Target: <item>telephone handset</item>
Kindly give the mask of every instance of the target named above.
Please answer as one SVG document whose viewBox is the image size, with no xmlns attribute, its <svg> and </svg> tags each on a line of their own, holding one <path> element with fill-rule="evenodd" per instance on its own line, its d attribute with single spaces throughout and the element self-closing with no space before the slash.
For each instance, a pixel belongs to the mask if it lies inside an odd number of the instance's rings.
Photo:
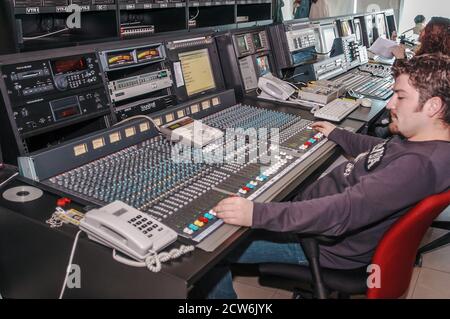
<svg viewBox="0 0 450 319">
<path fill-rule="evenodd" d="M 136 209 L 120 201 L 115 201 L 107 205 L 98 209 L 94 209 L 86 213 L 84 218 L 80 222 L 80 228 L 87 233 L 89 238 L 100 243 L 113 248 L 137 260 L 142 261 L 146 259 L 151 253 L 157 252 L 177 240 L 177 234 L 175 231 Z"/>
<path fill-rule="evenodd" d="M 285 101 L 289 99 L 292 94 L 296 92 L 296 89 L 290 84 L 282 80 L 275 77 L 270 73 L 267 73 L 259 78 L 258 82 L 258 86 L 262 91 L 259 96 L 262 98 L 268 98 Z"/>
</svg>

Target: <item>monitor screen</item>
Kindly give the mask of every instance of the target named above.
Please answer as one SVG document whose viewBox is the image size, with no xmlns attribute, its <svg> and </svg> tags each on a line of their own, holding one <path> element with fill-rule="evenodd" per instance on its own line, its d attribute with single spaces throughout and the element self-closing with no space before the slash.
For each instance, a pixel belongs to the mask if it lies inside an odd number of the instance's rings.
<svg viewBox="0 0 450 319">
<path fill-rule="evenodd" d="M 245 35 L 241 35 L 243 36 L 238 36 L 236 40 L 238 47 L 239 52 L 246 52 L 248 51 L 248 47 L 247 42 L 245 38 Z"/>
<path fill-rule="evenodd" d="M 323 48 L 322 46 L 322 51 L 325 52 L 329 52 L 332 48 L 334 40 L 337 37 L 334 25 L 329 25 L 331 26 L 325 26 L 321 28 L 321 33 Z"/>
<path fill-rule="evenodd" d="M 256 62 L 258 67 L 259 72 L 259 76 L 262 76 L 270 72 L 271 72 L 269 63 L 268 56 L 264 55 L 265 56 L 260 56 L 256 58 Z"/>
<path fill-rule="evenodd" d="M 210 58 L 207 48 L 193 51 L 183 52 L 178 55 L 180 60 L 187 93 L 188 96 L 203 92 L 207 90 L 216 88 Z"/>
<path fill-rule="evenodd" d="M 341 21 L 341 28 L 342 36 L 344 37 L 349 36 L 354 33 L 353 32 L 351 26 L 351 24 L 349 20 L 345 20 Z"/>
<path fill-rule="evenodd" d="M 376 26 L 378 30 L 378 33 L 379 37 L 384 38 L 388 37 L 387 36 L 386 30 L 385 19 L 384 14 L 380 14 L 376 15 Z"/>
<path fill-rule="evenodd" d="M 256 50 L 261 49 L 262 47 L 261 39 L 259 33 L 255 33 L 252 35 L 253 39 L 253 43 Z"/>
<path fill-rule="evenodd" d="M 363 33 L 360 20 L 356 19 L 354 21 L 354 25 L 355 29 L 354 31 L 356 38 L 357 42 L 360 44 L 362 44 L 363 40 Z"/>
</svg>

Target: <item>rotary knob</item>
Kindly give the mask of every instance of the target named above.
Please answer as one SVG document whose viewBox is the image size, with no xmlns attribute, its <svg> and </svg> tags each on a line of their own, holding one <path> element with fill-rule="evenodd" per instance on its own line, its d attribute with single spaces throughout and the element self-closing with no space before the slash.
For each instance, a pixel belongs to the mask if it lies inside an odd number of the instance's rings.
<svg viewBox="0 0 450 319">
<path fill-rule="evenodd" d="M 55 84 L 58 89 L 63 91 L 67 89 L 68 83 L 67 78 L 64 76 L 60 76 L 55 79 Z"/>
</svg>

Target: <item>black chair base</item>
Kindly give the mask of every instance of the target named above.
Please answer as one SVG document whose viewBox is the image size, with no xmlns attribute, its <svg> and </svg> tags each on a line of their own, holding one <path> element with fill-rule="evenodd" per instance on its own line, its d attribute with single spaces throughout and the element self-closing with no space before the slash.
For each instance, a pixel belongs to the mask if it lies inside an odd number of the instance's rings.
<svg viewBox="0 0 450 319">
<path fill-rule="evenodd" d="M 296 287 L 295 283 L 314 283 L 310 268 L 306 265 L 304 266 L 288 264 L 272 263 L 264 263 L 259 264 L 260 282 L 263 285 L 274 286 L 273 282 L 275 278 L 278 282 L 277 288 L 279 288 L 281 277 L 295 287 L 292 289 L 294 293 L 294 298 L 299 297 L 302 299 L 314 298 L 318 297 L 313 293 L 308 291 L 308 289 Z M 365 294 L 367 289 L 366 282 L 367 276 L 366 267 L 349 270 L 339 270 L 322 268 L 321 273 L 327 289 L 327 297 L 333 292 L 338 292 L 338 298 L 344 298 L 353 295 Z M 287 285 L 281 283 L 281 285 Z"/>
<path fill-rule="evenodd" d="M 431 251 L 446 245 L 450 244 L 450 233 L 448 233 L 444 235 L 422 247 L 418 250 L 416 257 L 416 266 L 420 267 L 422 266 L 423 254 L 424 254 Z M 437 228 L 443 229 L 450 230 L 450 222 L 442 221 L 437 221 L 432 224 L 432 227 Z"/>
</svg>

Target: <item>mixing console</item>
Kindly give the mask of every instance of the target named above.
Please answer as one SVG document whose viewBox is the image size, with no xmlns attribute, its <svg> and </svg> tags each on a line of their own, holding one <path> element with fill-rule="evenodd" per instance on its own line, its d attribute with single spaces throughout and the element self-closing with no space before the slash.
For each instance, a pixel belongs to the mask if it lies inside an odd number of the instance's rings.
<svg viewBox="0 0 450 319">
<path fill-rule="evenodd" d="M 173 152 L 186 147 L 179 144 L 172 145 L 171 142 L 158 135 L 128 147 L 52 177 L 43 183 L 102 206 L 115 200 L 120 200 L 138 209 L 163 222 L 183 236 L 199 242 L 223 223 L 211 209 L 222 199 L 231 196 L 239 196 L 255 199 L 269 181 L 287 173 L 293 164 L 297 165 L 316 146 L 323 140 L 323 135 L 312 130 L 309 126 L 311 122 L 294 115 L 243 105 L 236 105 L 203 118 L 204 123 L 223 130 L 227 128 L 280 128 L 279 152 L 275 153 L 276 145 L 266 145 L 265 149 L 258 144 L 247 143 L 239 144 L 226 152 L 219 162 L 214 160 L 218 148 L 223 146 L 223 141 L 219 141 L 201 149 L 187 148 L 194 159 L 202 156 L 202 161 L 191 160 L 187 161 L 176 161 Z"/>
<path fill-rule="evenodd" d="M 392 87 L 394 80 L 390 75 L 386 77 L 381 77 L 373 75 L 370 73 L 356 69 L 337 78 L 334 80 L 342 81 L 343 85 L 349 90 L 351 90 L 355 93 L 364 95 L 365 97 L 384 100 L 388 99 L 393 94 Z"/>
</svg>

